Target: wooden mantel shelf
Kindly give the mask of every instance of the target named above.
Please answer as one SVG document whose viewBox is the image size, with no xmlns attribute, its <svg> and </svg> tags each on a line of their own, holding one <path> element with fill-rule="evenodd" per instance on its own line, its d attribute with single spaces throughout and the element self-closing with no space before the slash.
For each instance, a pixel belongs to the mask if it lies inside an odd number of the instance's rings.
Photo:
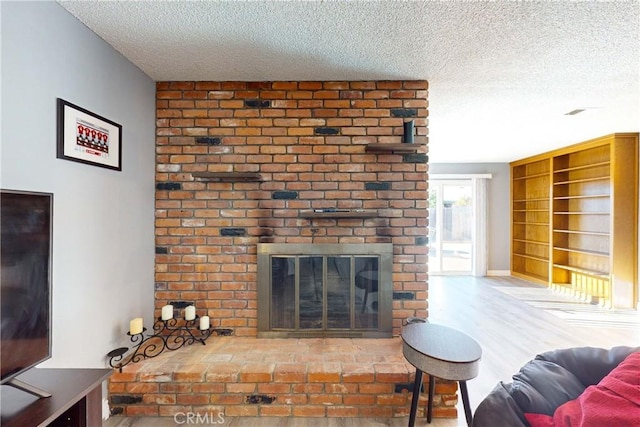
<svg viewBox="0 0 640 427">
<path fill-rule="evenodd" d="M 343 210 L 339 209 L 335 210 L 326 209 L 324 210 L 311 210 L 301 211 L 300 217 L 305 218 L 374 218 L 378 216 L 378 214 L 376 211 L 354 210 Z"/>
<path fill-rule="evenodd" d="M 413 153 L 417 152 L 420 147 L 423 147 L 427 144 L 419 143 L 371 143 L 366 145 L 365 151 L 373 153 Z"/>
<path fill-rule="evenodd" d="M 262 177 L 259 173 L 251 172 L 193 172 L 192 175 L 194 179 L 201 181 L 221 182 L 222 181 L 263 181 Z"/>
</svg>

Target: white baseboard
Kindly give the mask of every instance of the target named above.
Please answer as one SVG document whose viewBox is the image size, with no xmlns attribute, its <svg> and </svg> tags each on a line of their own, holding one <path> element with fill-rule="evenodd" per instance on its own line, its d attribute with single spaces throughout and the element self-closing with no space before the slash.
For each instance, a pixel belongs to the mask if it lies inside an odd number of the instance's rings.
<svg viewBox="0 0 640 427">
<path fill-rule="evenodd" d="M 487 276 L 510 276 L 511 274 L 510 270 L 488 270 L 487 272 Z"/>
</svg>

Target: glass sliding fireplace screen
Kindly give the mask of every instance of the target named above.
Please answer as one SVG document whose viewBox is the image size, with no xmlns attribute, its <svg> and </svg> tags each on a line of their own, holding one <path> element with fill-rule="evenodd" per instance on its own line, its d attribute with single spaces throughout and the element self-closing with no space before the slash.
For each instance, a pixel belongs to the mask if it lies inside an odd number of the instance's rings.
<svg viewBox="0 0 640 427">
<path fill-rule="evenodd" d="M 390 337 L 392 328 L 391 316 L 392 306 L 392 244 L 258 244 L 258 337 Z"/>
</svg>

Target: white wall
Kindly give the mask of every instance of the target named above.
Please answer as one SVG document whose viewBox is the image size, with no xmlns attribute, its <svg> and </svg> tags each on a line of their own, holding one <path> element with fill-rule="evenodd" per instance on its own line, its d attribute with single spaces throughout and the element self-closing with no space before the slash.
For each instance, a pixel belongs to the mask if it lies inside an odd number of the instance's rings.
<svg viewBox="0 0 640 427">
<path fill-rule="evenodd" d="M 488 182 L 488 229 L 487 233 L 488 239 L 488 272 L 508 272 L 510 268 L 510 171 L 509 163 L 430 163 L 429 168 L 429 174 L 491 174 L 492 178 Z"/>
<path fill-rule="evenodd" d="M 2 102 L 1 161 L 0 184 L 2 188 L 50 192 L 54 193 L 53 250 L 53 358 L 42 365 L 48 367 L 105 367 L 107 352 L 128 342 L 126 334 L 131 317 L 143 316 L 147 325 L 151 324 L 154 296 L 154 237 L 155 85 L 152 80 L 73 17 L 55 2 L 1 2 L 1 98 Z M 119 172 L 56 158 L 56 101 L 59 97 L 123 125 L 123 170 Z"/>
</svg>

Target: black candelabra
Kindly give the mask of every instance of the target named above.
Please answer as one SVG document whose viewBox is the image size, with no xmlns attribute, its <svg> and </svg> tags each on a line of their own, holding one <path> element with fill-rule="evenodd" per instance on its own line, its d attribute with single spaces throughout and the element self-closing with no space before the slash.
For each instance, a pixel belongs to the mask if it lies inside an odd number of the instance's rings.
<svg viewBox="0 0 640 427">
<path fill-rule="evenodd" d="M 137 333 L 126 332 L 133 344 L 132 353 L 128 347 L 121 347 L 111 351 L 106 355 L 110 358 L 109 365 L 113 368 L 118 368 L 121 373 L 124 366 L 157 356 L 166 350 L 176 350 L 182 347 L 198 342 L 204 345 L 206 340 L 214 333 L 219 336 L 227 336 L 232 335 L 232 329 L 216 328 L 198 329 L 199 316 L 197 316 L 192 320 L 181 320 L 174 318 L 164 320 L 159 317 L 153 325 L 153 334 L 145 336 L 146 328 Z"/>
</svg>

